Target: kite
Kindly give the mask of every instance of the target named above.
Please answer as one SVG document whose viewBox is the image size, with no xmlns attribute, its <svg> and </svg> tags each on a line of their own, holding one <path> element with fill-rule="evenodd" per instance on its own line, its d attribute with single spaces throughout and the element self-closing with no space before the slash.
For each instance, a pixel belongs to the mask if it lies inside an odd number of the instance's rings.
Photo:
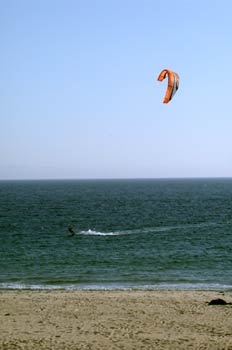
<svg viewBox="0 0 232 350">
<path fill-rule="evenodd" d="M 163 70 L 162 70 L 158 77 L 157 81 L 163 81 L 168 75 L 168 84 L 165 96 L 163 102 L 163 103 L 167 103 L 171 100 L 178 89 L 179 87 L 179 75 L 171 70 L 165 69 Z"/>
</svg>

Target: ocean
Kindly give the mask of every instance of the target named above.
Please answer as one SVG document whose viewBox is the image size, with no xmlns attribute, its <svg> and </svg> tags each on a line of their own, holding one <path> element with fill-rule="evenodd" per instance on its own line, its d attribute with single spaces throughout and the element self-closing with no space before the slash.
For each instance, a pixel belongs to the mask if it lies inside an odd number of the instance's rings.
<svg viewBox="0 0 232 350">
<path fill-rule="evenodd" d="M 221 179 L 157 179 L 111 180 L 70 180 L 0 181 L 0 289 L 64 289 L 68 290 L 167 289 L 215 289 L 219 290 L 232 289 L 232 179 Z M 70 226 L 75 233 L 69 233 Z"/>
</svg>

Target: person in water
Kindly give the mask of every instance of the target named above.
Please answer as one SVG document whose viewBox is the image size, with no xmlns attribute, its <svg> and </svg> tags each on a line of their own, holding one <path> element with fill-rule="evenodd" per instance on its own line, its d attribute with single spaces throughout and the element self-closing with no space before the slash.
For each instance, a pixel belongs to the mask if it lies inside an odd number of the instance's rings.
<svg viewBox="0 0 232 350">
<path fill-rule="evenodd" d="M 68 229 L 69 233 L 70 232 L 72 236 L 75 235 L 74 227 L 73 226 L 69 226 Z"/>
</svg>

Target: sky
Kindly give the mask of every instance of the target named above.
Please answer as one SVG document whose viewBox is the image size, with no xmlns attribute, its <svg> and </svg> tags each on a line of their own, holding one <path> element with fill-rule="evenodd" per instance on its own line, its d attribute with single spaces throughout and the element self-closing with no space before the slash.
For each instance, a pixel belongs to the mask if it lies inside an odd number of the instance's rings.
<svg viewBox="0 0 232 350">
<path fill-rule="evenodd" d="M 232 4 L 230 0 L 84 0 L 0 0 L 0 179 L 69 179 L 116 178 L 232 177 L 232 126 L 231 97 L 232 27 L 231 22 Z M 162 104 L 168 81 L 158 82 L 157 77 L 164 67 L 179 73 L 180 79 L 179 89 L 170 104 Z"/>
</svg>

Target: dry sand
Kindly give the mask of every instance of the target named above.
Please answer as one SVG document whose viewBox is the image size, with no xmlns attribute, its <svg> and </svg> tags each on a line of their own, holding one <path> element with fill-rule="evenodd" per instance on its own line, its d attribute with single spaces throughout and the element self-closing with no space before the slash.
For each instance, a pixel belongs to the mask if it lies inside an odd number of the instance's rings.
<svg viewBox="0 0 232 350">
<path fill-rule="evenodd" d="M 203 349 L 232 350 L 232 305 L 218 306 L 209 306 L 207 302 L 215 298 L 220 298 L 232 303 L 232 292 L 221 293 L 210 291 L 203 292 L 195 291 L 117 291 L 108 292 L 104 291 L 73 292 L 57 291 L 1 291 L 0 296 L 0 350 L 28 349 L 33 350 L 41 349 L 48 350 L 52 349 L 61 350 L 94 349 L 98 350 L 124 349 L 128 350 L 135 349 L 173 349 Z"/>
</svg>

